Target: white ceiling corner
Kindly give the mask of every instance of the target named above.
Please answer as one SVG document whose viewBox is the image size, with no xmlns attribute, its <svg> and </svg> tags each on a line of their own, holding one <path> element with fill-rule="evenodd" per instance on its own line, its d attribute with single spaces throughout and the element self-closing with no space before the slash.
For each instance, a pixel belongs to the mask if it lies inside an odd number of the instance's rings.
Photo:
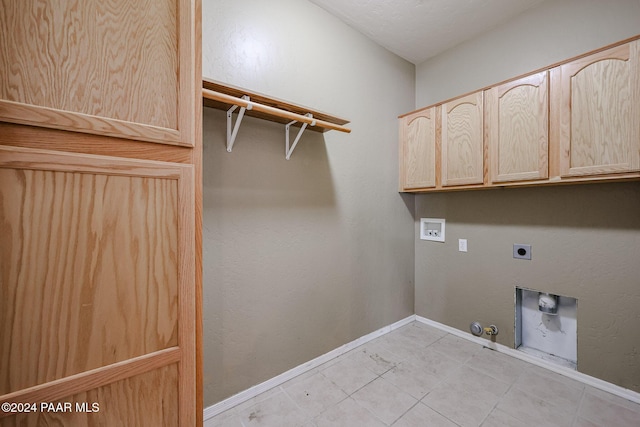
<svg viewBox="0 0 640 427">
<path fill-rule="evenodd" d="M 418 64 L 442 52 L 447 49 L 472 38 L 534 6 L 545 0 L 309 0 L 334 15 L 375 42 L 414 64 Z"/>
</svg>

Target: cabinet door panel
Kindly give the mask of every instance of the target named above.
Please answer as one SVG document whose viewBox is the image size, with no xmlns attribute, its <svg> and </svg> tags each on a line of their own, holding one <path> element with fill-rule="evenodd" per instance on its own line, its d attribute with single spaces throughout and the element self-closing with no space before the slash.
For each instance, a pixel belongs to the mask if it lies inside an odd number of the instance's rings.
<svg viewBox="0 0 640 427">
<path fill-rule="evenodd" d="M 487 91 L 487 108 L 488 144 L 491 155 L 491 182 L 519 181 L 548 178 L 548 80 L 546 71 L 495 87 Z"/>
<path fill-rule="evenodd" d="M 640 126 L 638 118 L 640 114 L 640 41 L 635 41 L 581 59 L 559 67 L 560 72 L 554 75 L 560 76 L 561 99 L 559 101 L 560 120 L 561 176 L 581 176 L 628 172 L 640 170 Z"/>
<path fill-rule="evenodd" d="M 435 187 L 436 172 L 435 167 L 435 145 L 436 141 L 435 106 L 426 110 L 402 118 L 400 122 L 401 130 L 401 182 L 402 189 L 414 189 Z"/>
<path fill-rule="evenodd" d="M 195 354 L 194 224 L 193 165 L 72 154 L 10 147 L 0 147 L 0 332 L 0 402 L 52 401 L 109 384 L 120 379 L 178 364 L 180 378 L 173 393 L 182 397 L 167 410 L 176 412 L 184 426 L 194 424 Z M 150 412 L 160 414 L 167 409 L 161 403 Z M 138 401 L 142 406 L 147 399 L 140 395 Z"/>
<path fill-rule="evenodd" d="M 162 143 L 194 146 L 193 97 L 196 88 L 190 71 L 195 53 L 193 27 L 194 5 L 191 0 L 77 0 L 55 1 L 22 0 L 3 2 L 0 11 L 0 33 L 12 37 L 3 37 L 0 43 L 0 120 L 16 123 Z"/>
<path fill-rule="evenodd" d="M 177 181 L 173 179 L 115 176 L 56 171 L 8 169 L 0 168 L 0 182 L 3 208 L 0 217 L 5 228 L 0 254 L 4 298 L 0 302 L 0 344 L 9 351 L 0 353 L 0 394 L 5 394 L 177 345 Z M 38 359 L 43 354 L 49 355 L 45 361 Z"/>
<path fill-rule="evenodd" d="M 449 102 L 442 105 L 442 186 L 448 186 L 474 184 L 483 184 L 483 93 L 479 92 Z"/>
<path fill-rule="evenodd" d="M 81 393 L 51 402 L 63 408 L 66 403 L 71 410 L 62 412 L 47 411 L 47 409 L 32 413 L 21 413 L 2 420 L 2 427 L 27 427 L 50 426 L 81 427 L 116 426 L 157 427 L 174 427 L 180 425 L 176 409 L 178 401 L 178 366 L 173 364 Z M 145 395 L 145 400 L 138 399 L 139 395 Z"/>
<path fill-rule="evenodd" d="M 201 218 L 201 0 L 7 0 L 0 7 L 0 185 L 0 402 L 38 402 L 69 401 L 74 396 L 97 396 L 104 412 L 99 415 L 75 413 L 21 418 L 0 412 L 0 425 L 71 425 L 161 426 L 202 424 L 201 346 L 195 347 L 201 332 L 200 314 L 201 256 L 200 222 Z"/>
</svg>

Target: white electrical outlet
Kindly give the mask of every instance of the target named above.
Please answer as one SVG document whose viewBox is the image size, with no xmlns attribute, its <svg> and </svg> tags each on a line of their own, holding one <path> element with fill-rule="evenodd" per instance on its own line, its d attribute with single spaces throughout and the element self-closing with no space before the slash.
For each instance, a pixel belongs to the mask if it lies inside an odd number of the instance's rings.
<svg viewBox="0 0 640 427">
<path fill-rule="evenodd" d="M 420 223 L 420 239 L 441 242 L 445 242 L 445 219 L 429 218 L 421 218 Z"/>
<path fill-rule="evenodd" d="M 459 239 L 459 251 L 462 252 L 467 252 L 467 239 Z"/>
</svg>

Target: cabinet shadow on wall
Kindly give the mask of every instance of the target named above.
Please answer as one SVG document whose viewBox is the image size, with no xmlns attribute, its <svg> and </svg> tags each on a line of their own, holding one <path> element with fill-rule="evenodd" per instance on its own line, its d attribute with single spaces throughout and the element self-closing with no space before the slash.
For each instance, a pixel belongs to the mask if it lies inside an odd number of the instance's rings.
<svg viewBox="0 0 640 427">
<path fill-rule="evenodd" d="M 203 118 L 203 201 L 205 209 L 221 197 L 230 205 L 251 207 L 287 209 L 306 207 L 329 207 L 335 205 L 335 192 L 323 133 L 305 130 L 289 161 L 285 159 L 285 125 L 245 116 L 241 124 L 231 154 L 226 149 L 226 139 L 227 125 L 225 112 L 204 107 Z M 292 144 L 299 130 L 292 127 L 290 137 Z M 234 113 L 233 124 L 237 120 Z"/>
<path fill-rule="evenodd" d="M 514 188 L 427 194 L 416 196 L 416 222 L 421 217 L 426 215 L 446 218 L 447 222 L 510 226 L 570 227 L 577 228 L 640 230 L 640 181 L 626 182 L 552 186 L 546 187 Z"/>
</svg>

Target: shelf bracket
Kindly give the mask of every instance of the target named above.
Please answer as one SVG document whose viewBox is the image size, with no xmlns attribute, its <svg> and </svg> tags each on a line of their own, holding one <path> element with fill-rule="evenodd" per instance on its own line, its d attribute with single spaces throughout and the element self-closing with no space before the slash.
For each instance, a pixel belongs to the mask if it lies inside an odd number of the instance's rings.
<svg viewBox="0 0 640 427">
<path fill-rule="evenodd" d="M 290 129 L 293 124 L 297 123 L 297 120 L 290 121 L 285 127 L 286 137 L 286 148 L 285 150 L 286 160 L 289 160 L 291 156 L 303 133 L 307 127 L 309 123 L 303 123 L 297 135 L 294 140 L 292 145 L 290 147 Z M 313 118 L 313 116 L 310 112 L 304 115 L 309 118 Z M 311 126 L 315 126 L 317 121 L 313 120 L 311 123 Z"/>
<path fill-rule="evenodd" d="M 252 104 L 248 103 L 246 107 L 241 107 L 236 120 L 235 125 L 233 125 L 232 118 L 232 113 L 238 108 L 238 104 L 233 106 L 227 111 L 227 152 L 232 152 L 232 150 L 238 131 L 246 110 L 252 110 Z M 245 95 L 241 97 L 244 100 L 249 101 L 250 99 L 248 95 Z"/>
</svg>

